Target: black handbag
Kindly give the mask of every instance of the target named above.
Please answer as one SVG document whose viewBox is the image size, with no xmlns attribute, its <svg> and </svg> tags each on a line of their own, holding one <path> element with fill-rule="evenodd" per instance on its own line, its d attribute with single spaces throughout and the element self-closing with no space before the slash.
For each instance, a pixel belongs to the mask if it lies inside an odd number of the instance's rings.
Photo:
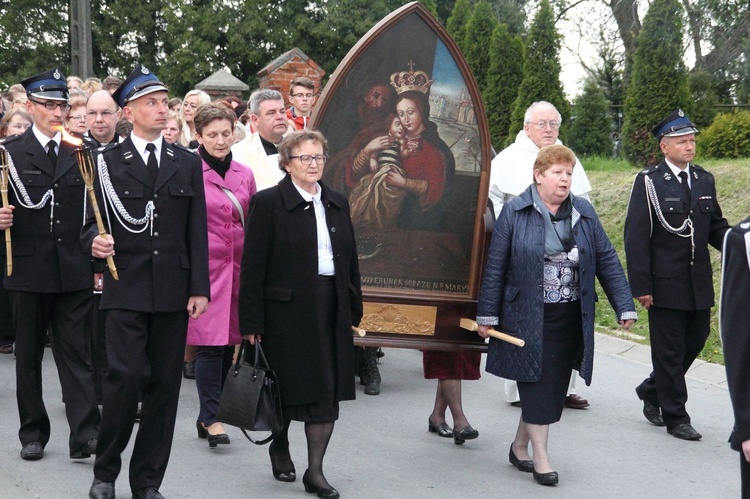
<svg viewBox="0 0 750 499">
<path fill-rule="evenodd" d="M 233 364 L 227 375 L 222 392 L 216 417 L 218 421 L 240 428 L 248 440 L 259 446 L 272 441 L 283 429 L 283 417 L 279 385 L 275 374 L 269 367 L 259 342 L 257 339 L 253 348 L 247 340 L 243 340 L 237 358 L 237 362 Z M 246 431 L 270 431 L 272 435 L 262 440 L 253 440 Z M 254 362 L 252 366 L 245 358 L 246 347 L 254 349 Z"/>
</svg>

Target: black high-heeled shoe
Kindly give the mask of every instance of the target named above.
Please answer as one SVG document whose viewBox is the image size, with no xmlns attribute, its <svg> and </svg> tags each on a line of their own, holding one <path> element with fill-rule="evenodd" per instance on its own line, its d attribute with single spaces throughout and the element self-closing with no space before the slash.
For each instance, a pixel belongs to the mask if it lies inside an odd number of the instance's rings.
<svg viewBox="0 0 750 499">
<path fill-rule="evenodd" d="M 230 444 L 230 440 L 227 434 L 224 433 L 215 435 L 208 433 L 207 436 L 209 448 L 216 448 L 220 444 L 225 445 Z"/>
<path fill-rule="evenodd" d="M 536 482 L 542 485 L 549 486 L 557 485 L 559 481 L 559 477 L 557 472 L 555 471 L 544 473 L 537 473 L 535 469 L 532 469 L 533 473 L 533 477 Z"/>
<path fill-rule="evenodd" d="M 436 426 L 432 421 L 430 416 L 428 416 L 428 431 L 431 433 L 437 433 L 440 437 L 451 438 L 453 435 L 453 433 L 449 426 L 444 422 Z"/>
<path fill-rule="evenodd" d="M 463 444 L 466 440 L 470 440 L 475 439 L 479 436 L 479 432 L 471 427 L 471 425 L 468 425 L 459 431 L 454 428 L 453 431 L 454 442 L 457 446 Z"/>
<path fill-rule="evenodd" d="M 199 420 L 195 422 L 199 438 L 204 438 L 208 440 L 209 448 L 216 448 L 220 444 L 224 445 L 226 444 L 230 444 L 230 440 L 227 434 L 223 433 L 219 434 L 210 434 L 206 426 Z"/>
<path fill-rule="evenodd" d="M 269 454 L 271 462 L 272 470 L 275 479 L 284 482 L 294 482 L 296 479 L 296 472 L 293 462 L 291 465 L 291 469 L 282 469 L 276 465 L 275 460 L 275 454 L 273 444 L 269 445 Z M 287 453 L 288 455 L 288 448 Z"/>
<path fill-rule="evenodd" d="M 207 430 L 205 428 L 200 420 L 196 420 L 196 426 L 198 437 L 198 438 L 202 439 L 206 439 L 208 434 Z"/>
<path fill-rule="evenodd" d="M 322 488 L 317 486 L 309 481 L 308 480 L 308 470 L 306 470 L 303 476 L 302 482 L 303 482 L 306 493 L 316 493 L 319 498 L 336 499 L 340 497 L 339 492 L 334 488 Z"/>
<path fill-rule="evenodd" d="M 517 457 L 514 452 L 511 444 L 509 452 L 509 462 L 519 470 L 523 472 L 534 472 L 533 460 L 522 460 Z"/>
</svg>

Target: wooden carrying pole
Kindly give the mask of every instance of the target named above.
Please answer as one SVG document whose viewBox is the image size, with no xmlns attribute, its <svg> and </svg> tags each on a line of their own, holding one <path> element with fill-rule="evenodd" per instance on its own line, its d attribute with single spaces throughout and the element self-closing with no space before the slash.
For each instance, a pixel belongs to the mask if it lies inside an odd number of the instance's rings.
<svg viewBox="0 0 750 499">
<path fill-rule="evenodd" d="M 360 337 L 364 337 L 366 335 L 366 331 L 363 329 L 355 326 L 351 326 L 352 332 Z"/>
<path fill-rule="evenodd" d="M 0 145 L 0 191 L 2 198 L 2 207 L 8 207 L 9 205 L 8 195 L 9 179 L 9 171 L 7 151 Z M 6 228 L 5 231 L 6 259 L 7 275 L 10 276 L 13 270 L 12 253 L 11 232 L 10 228 Z"/>
<path fill-rule="evenodd" d="M 488 335 L 492 337 L 512 344 L 521 347 L 525 345 L 525 340 L 498 331 L 491 328 L 488 331 Z M 465 318 L 460 319 L 460 327 L 467 330 L 476 332 L 478 328 L 477 323 L 473 320 Z"/>
<path fill-rule="evenodd" d="M 96 220 L 99 236 L 104 237 L 107 235 L 100 212 L 93 186 L 95 173 L 94 166 L 93 156 L 90 150 L 80 146 L 74 150 L 77 157 L 79 168 L 81 172 Z M 112 255 L 106 258 L 108 267 L 114 279 L 119 280 L 117 270 Z"/>
</svg>

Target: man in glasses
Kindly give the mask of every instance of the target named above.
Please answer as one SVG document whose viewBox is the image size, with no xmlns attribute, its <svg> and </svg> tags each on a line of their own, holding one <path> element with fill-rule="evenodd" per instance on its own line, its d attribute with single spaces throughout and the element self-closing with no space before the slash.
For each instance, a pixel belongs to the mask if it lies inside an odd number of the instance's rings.
<svg viewBox="0 0 750 499">
<path fill-rule="evenodd" d="M 311 79 L 304 77 L 297 77 L 292 80 L 290 84 L 290 94 L 289 101 L 291 106 L 286 112 L 286 116 L 290 123 L 297 130 L 302 130 L 307 128 L 311 117 L 313 107 L 316 101 L 315 90 L 315 84 Z"/>
<path fill-rule="evenodd" d="M 89 131 L 87 135 L 95 147 L 100 147 L 108 144 L 112 142 L 119 142 L 119 137 L 116 133 L 116 125 L 121 116 L 121 112 L 108 90 L 100 90 L 91 94 L 87 101 L 86 108 L 86 121 Z"/>
<path fill-rule="evenodd" d="M 91 311 L 93 295 L 93 277 L 89 255 L 82 251 L 79 240 L 82 225 L 85 190 L 72 145 L 61 141 L 61 134 L 55 127 L 61 127 L 70 109 L 65 77 L 57 68 L 21 81 L 27 93 L 27 109 L 35 124 L 23 134 L 4 142 L 18 175 L 9 191 L 10 202 L 14 209 L 0 209 L 0 230 L 12 228 L 12 275 L 5 275 L 4 286 L 9 290 L 16 336 L 16 390 L 20 422 L 21 457 L 26 460 L 40 460 L 50 436 L 50 422 L 42 396 L 42 365 L 47 327 L 51 324 L 51 345 L 59 375 L 67 419 L 70 427 L 69 454 L 72 459 L 86 458 L 95 453 L 100 417 L 94 394 L 93 374 L 87 354 L 87 342 L 91 334 Z"/>
<path fill-rule="evenodd" d="M 506 203 L 524 191 L 531 184 L 533 175 L 533 166 L 540 149 L 545 146 L 562 143 L 558 139 L 562 119 L 560 114 L 553 104 L 546 101 L 539 101 L 534 103 L 526 110 L 524 118 L 524 128 L 518 133 L 514 142 L 498 154 L 491 162 L 489 197 L 493 205 L 494 214 L 496 218 Z M 581 163 L 576 159 L 572 180 L 571 191 L 574 195 L 589 200 L 588 192 L 592 189 Z M 589 406 L 589 402 L 576 394 L 575 386 L 578 373 L 574 371 L 571 377 L 569 389 L 564 405 L 569 408 L 583 409 Z M 515 381 L 506 380 L 505 385 L 506 401 L 513 405 L 521 405 Z"/>
</svg>

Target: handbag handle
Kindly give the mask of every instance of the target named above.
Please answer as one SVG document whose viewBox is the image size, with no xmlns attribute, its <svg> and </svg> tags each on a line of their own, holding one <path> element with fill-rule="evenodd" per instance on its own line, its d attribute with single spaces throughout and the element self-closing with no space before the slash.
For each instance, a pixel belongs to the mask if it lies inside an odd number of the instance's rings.
<svg viewBox="0 0 750 499">
<path fill-rule="evenodd" d="M 242 361 L 246 346 L 253 346 L 254 348 L 253 375 L 255 376 L 260 366 L 262 368 L 270 370 L 270 366 L 269 366 L 264 353 L 261 347 L 260 342 L 256 339 L 255 345 L 250 345 L 248 340 L 243 339 L 237 357 L 237 363 L 235 363 L 233 368 L 236 375 Z M 240 428 L 245 437 L 251 442 L 257 445 L 263 445 L 271 441 L 278 436 L 279 432 L 272 432 L 270 436 L 262 440 L 253 440 L 244 428 Z M 262 359 L 262 365 L 259 364 Z"/>
</svg>

